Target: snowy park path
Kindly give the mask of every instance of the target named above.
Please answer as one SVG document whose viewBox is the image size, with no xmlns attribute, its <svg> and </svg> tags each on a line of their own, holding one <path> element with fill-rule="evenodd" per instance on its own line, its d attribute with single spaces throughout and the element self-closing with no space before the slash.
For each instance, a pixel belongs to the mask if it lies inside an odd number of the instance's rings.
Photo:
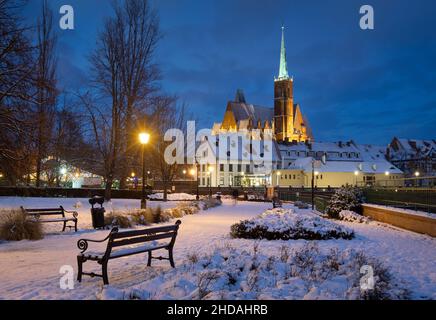
<svg viewBox="0 0 436 320">
<path fill-rule="evenodd" d="M 76 234 L 72 232 L 64 234 L 50 233 L 43 240 L 35 241 L 6 242 L 0 243 L 0 299 L 93 299 L 101 297 L 102 279 L 85 277 L 81 284 L 76 283 L 74 290 L 61 290 L 59 286 L 60 275 L 59 270 L 64 265 L 71 265 L 76 271 L 77 239 L 84 238 L 100 239 L 106 236 L 108 231 L 99 231 L 89 230 L 90 226 L 89 208 L 85 203 L 86 199 L 80 199 L 84 204 L 79 211 L 79 227 L 82 231 Z M 355 230 L 356 238 L 352 240 L 338 240 L 316 241 L 321 249 L 326 250 L 334 248 L 344 249 L 349 248 L 364 250 L 367 255 L 374 256 L 389 266 L 394 274 L 407 283 L 413 298 L 436 298 L 436 239 L 423 235 L 397 229 L 374 222 L 368 224 L 344 223 L 343 224 Z M 195 215 L 183 217 L 175 248 L 175 265 L 183 263 L 189 253 L 207 253 L 217 247 L 229 244 L 236 248 L 251 250 L 255 241 L 251 240 L 231 239 L 228 234 L 230 226 L 242 219 L 252 218 L 270 207 L 269 203 L 241 202 L 235 206 L 229 201 L 224 201 L 223 205 Z M 146 268 L 145 255 L 139 255 L 113 260 L 109 264 L 109 274 L 111 285 L 117 288 L 129 288 L 170 268 L 167 261 L 154 261 L 151 268 Z M 79 199 L 42 199 L 0 198 L 0 208 L 16 207 L 22 204 L 29 206 L 64 205 L 69 210 Z M 295 248 L 303 245 L 308 241 L 300 240 L 289 241 L 260 241 L 259 248 L 262 252 L 271 255 L 277 254 L 283 245 Z M 113 206 L 121 209 L 138 206 L 139 202 L 135 200 L 115 200 Z M 95 263 L 90 263 L 84 267 L 89 271 L 100 271 Z M 162 205 L 167 208 L 176 203 L 159 203 L 153 202 L 152 206 Z"/>
</svg>

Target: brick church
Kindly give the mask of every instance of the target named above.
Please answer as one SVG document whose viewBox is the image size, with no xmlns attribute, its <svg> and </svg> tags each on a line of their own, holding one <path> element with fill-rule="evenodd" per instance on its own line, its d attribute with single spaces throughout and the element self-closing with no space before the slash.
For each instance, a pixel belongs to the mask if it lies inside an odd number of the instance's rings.
<svg viewBox="0 0 436 320">
<path fill-rule="evenodd" d="M 274 109 L 251 104 L 247 102 L 242 91 L 238 89 L 234 101 L 228 101 L 223 121 L 220 123 L 215 123 L 212 131 L 215 135 L 230 132 L 236 132 L 244 130 L 259 129 L 262 131 L 269 130 L 273 132 L 273 136 L 277 142 L 310 142 L 314 140 L 307 119 L 303 116 L 299 103 L 294 103 L 293 86 L 293 78 L 289 76 L 287 67 L 286 52 L 284 34 L 284 27 L 282 27 L 282 31 L 279 72 L 278 76 L 274 81 Z"/>
</svg>

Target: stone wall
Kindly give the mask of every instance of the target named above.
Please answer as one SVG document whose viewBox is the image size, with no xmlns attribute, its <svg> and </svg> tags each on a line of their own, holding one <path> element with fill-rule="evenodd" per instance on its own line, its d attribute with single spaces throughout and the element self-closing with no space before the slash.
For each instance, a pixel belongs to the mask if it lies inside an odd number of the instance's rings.
<svg viewBox="0 0 436 320">
<path fill-rule="evenodd" d="M 436 238 L 436 215 L 430 216 L 425 216 L 425 214 L 419 215 L 421 214 L 408 213 L 404 210 L 391 207 L 384 207 L 376 205 L 365 204 L 361 207 L 363 207 L 363 215 L 371 218 L 374 220 L 390 224 L 397 227 L 416 232 L 426 234 Z"/>
</svg>

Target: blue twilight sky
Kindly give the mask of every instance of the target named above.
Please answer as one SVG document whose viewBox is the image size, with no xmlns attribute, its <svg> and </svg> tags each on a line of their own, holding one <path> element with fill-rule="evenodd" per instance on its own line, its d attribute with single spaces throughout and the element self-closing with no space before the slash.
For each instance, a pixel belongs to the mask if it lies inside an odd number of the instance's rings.
<svg viewBox="0 0 436 320">
<path fill-rule="evenodd" d="M 273 78 L 278 74 L 281 24 L 285 24 L 285 31 L 289 74 L 294 76 L 294 96 L 309 120 L 317 141 L 331 141 L 353 139 L 362 143 L 387 144 L 393 136 L 412 138 L 436 139 L 436 2 L 432 0 L 381 0 L 377 1 L 335 0 L 328 1 L 312 0 L 154 0 L 154 5 L 158 10 L 164 35 L 155 58 L 162 71 L 163 77 L 160 84 L 166 92 L 176 94 L 185 102 L 202 127 L 211 127 L 213 123 L 221 121 L 228 100 L 233 99 L 237 88 L 242 88 L 249 103 L 273 107 Z M 59 77 L 63 86 L 73 90 L 85 85 L 89 66 L 87 57 L 94 47 L 97 31 L 101 29 L 104 17 L 112 14 L 110 0 L 49 0 L 50 4 L 55 11 L 56 20 L 60 17 L 57 13 L 62 4 L 71 4 L 75 10 L 75 31 L 59 31 Z M 359 27 L 359 7 L 364 4 L 372 4 L 375 12 L 375 30 L 362 31 Z M 41 4 L 39 0 L 30 0 L 23 15 L 34 20 Z"/>
</svg>

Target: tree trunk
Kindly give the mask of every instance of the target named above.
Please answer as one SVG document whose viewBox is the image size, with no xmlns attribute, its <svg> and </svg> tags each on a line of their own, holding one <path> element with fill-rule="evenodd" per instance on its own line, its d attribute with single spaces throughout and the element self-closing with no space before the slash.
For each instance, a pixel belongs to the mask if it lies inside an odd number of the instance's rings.
<svg viewBox="0 0 436 320">
<path fill-rule="evenodd" d="M 163 195 L 163 200 L 166 201 L 167 201 L 167 190 L 168 184 L 167 179 L 164 178 L 163 181 L 163 188 L 164 186 Z"/>
<path fill-rule="evenodd" d="M 106 201 L 110 201 L 111 199 L 111 193 L 112 189 L 113 179 L 112 177 L 108 178 L 107 177 L 106 181 L 104 197 Z"/>
</svg>

